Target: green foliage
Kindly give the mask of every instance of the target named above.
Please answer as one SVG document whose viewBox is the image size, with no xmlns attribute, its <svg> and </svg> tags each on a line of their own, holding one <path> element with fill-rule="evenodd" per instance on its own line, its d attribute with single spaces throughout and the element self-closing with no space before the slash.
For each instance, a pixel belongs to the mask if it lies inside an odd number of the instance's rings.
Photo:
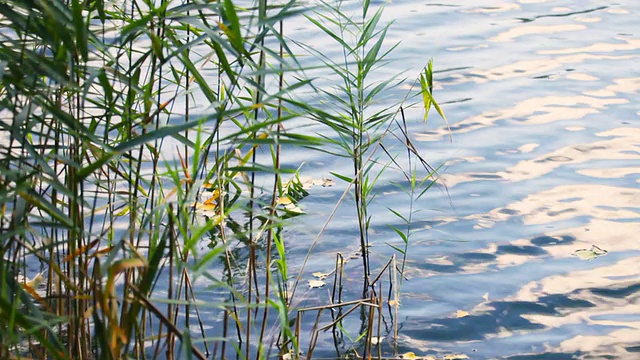
<svg viewBox="0 0 640 360">
<path fill-rule="evenodd" d="M 388 86 L 398 82 L 394 78 L 375 83 L 370 80 L 372 70 L 383 65 L 387 56 L 396 46 L 383 50 L 385 37 L 390 24 L 378 27 L 383 8 L 379 8 L 373 15 L 369 14 L 370 2 L 365 0 L 357 17 L 342 9 L 342 1 L 334 5 L 322 1 L 320 8 L 313 11 L 313 16 L 306 16 L 310 21 L 338 44 L 342 51 L 342 56 L 340 60 L 330 58 L 318 50 L 306 47 L 314 54 L 331 70 L 336 80 L 334 89 L 314 89 L 325 97 L 320 102 L 336 110 L 331 112 L 308 109 L 317 121 L 334 130 L 338 139 L 330 141 L 341 150 L 338 155 L 350 158 L 353 166 L 353 172 L 349 174 L 333 174 L 337 177 L 353 186 L 355 205 L 358 219 L 363 266 L 364 282 L 363 296 L 368 292 L 370 271 L 369 256 L 369 220 L 368 205 L 374 196 L 373 189 L 376 181 L 382 172 L 374 173 L 373 149 L 379 145 L 395 113 L 394 107 L 387 107 L 381 110 L 371 110 L 376 100 L 381 97 Z"/>
</svg>

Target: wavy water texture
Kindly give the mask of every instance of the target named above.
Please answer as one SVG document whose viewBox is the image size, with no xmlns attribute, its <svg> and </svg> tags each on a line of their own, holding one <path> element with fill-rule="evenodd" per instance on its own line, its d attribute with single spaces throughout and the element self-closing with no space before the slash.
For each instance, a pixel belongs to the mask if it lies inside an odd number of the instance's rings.
<svg viewBox="0 0 640 360">
<path fill-rule="evenodd" d="M 640 3 L 627 0 L 605 4 L 595 1 L 570 2 L 554 0 L 499 0 L 423 2 L 396 0 L 387 2 L 383 20 L 396 20 L 387 37 L 400 43 L 394 56 L 396 66 L 381 69 L 380 79 L 403 68 L 408 78 L 422 69 L 430 57 L 435 58 L 435 96 L 443 106 L 450 123 L 439 122 L 433 114 L 425 126 L 420 108 L 405 108 L 413 140 L 431 164 L 440 167 L 440 188 L 431 191 L 413 207 L 418 210 L 409 247 L 399 318 L 401 328 L 398 351 L 437 356 L 461 352 L 473 359 L 632 359 L 640 349 L 638 306 L 640 295 L 640 204 L 640 104 L 637 97 L 640 92 L 640 27 L 635 15 L 640 12 Z M 337 251 L 347 255 L 355 250 L 354 215 L 341 208 L 311 257 L 309 272 L 330 270 Z M 372 216 L 373 265 L 382 266 L 395 251 L 386 245 L 404 246 L 388 225 L 403 226 L 391 216 Z M 372 215 L 389 207 L 406 215 L 410 207 L 398 187 L 382 188 L 372 206 Z M 322 218 L 329 212 L 342 190 L 340 186 L 308 197 L 309 216 Z M 346 267 L 344 279 L 345 296 L 357 297 L 361 274 L 354 261 Z M 311 289 L 305 296 L 315 305 L 329 302 L 327 289 Z M 319 48 L 323 39 L 301 24 L 298 36 Z M 320 222 L 308 221 L 298 233 L 310 235 L 319 232 Z M 608 252 L 588 259 L 577 255 L 595 247 Z M 307 243 L 293 244 L 291 255 L 305 254 Z M 341 172 L 340 163 L 334 162 L 316 168 Z M 324 337 L 319 340 L 322 348 L 332 348 L 331 339 Z M 340 56 L 340 48 L 325 48 L 325 54 Z M 392 343 L 386 342 L 382 348 L 392 354 Z M 402 184 L 403 178 L 398 174 L 392 180 Z M 410 82 L 400 90 L 411 90 Z"/>
<path fill-rule="evenodd" d="M 640 113 L 639 92 L 640 27 L 633 14 L 640 12 L 640 3 L 629 1 L 608 4 L 592 1 L 570 3 L 552 0 L 522 0 L 514 2 L 484 0 L 475 2 L 445 2 L 442 7 L 423 6 L 409 1 L 393 1 L 390 12 L 404 14 L 391 35 L 403 40 L 399 50 L 404 64 L 418 70 L 431 53 L 440 67 L 437 92 L 449 118 L 449 127 L 432 119 L 426 126 L 414 125 L 413 136 L 433 160 L 443 162 L 442 180 L 450 193 L 432 191 L 423 209 L 430 222 L 419 229 L 408 262 L 408 284 L 402 310 L 401 350 L 427 354 L 462 352 L 475 359 L 632 359 L 640 349 L 640 321 L 638 317 L 640 293 L 640 188 Z M 608 252 L 587 261 L 575 255 L 577 251 L 595 246 Z M 468 311 L 470 316 L 456 317 L 456 310 Z M 386 200 L 402 208 L 401 200 Z M 408 111 L 418 119 L 420 111 Z M 449 134 L 453 135 L 453 144 L 448 143 Z"/>
</svg>

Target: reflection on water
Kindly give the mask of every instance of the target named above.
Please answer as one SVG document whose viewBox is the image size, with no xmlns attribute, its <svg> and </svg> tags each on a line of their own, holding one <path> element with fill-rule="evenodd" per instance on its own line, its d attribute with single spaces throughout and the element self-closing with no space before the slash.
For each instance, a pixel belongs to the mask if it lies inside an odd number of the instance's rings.
<svg viewBox="0 0 640 360">
<path fill-rule="evenodd" d="M 640 27 L 634 15 L 640 12 L 640 3 L 627 0 L 615 3 L 544 0 L 446 2 L 440 6 L 417 6 L 416 1 L 396 0 L 387 6 L 398 20 L 389 37 L 404 40 L 398 49 L 404 65 L 418 71 L 429 56 L 435 57 L 437 67 L 451 70 L 439 74 L 436 92 L 450 120 L 449 128 L 432 119 L 427 127 L 416 124 L 412 134 L 432 161 L 445 163 L 442 176 L 452 200 L 438 190 L 428 193 L 422 215 L 431 223 L 418 231 L 407 264 L 408 285 L 401 310 L 400 350 L 427 354 L 464 353 L 473 359 L 633 359 L 640 350 L 640 208 L 640 102 Z M 589 249 L 594 245 L 609 252 L 590 261 L 574 255 L 577 249 Z M 402 210 L 405 204 L 386 193 L 384 204 Z M 375 235 L 383 242 L 394 235 L 381 228 Z M 468 311 L 470 316 L 455 317 L 456 310 Z M 419 119 L 419 110 L 407 111 Z M 453 136 L 453 145 L 448 142 L 449 130 Z M 387 251 L 376 246 L 378 254 Z"/>
</svg>

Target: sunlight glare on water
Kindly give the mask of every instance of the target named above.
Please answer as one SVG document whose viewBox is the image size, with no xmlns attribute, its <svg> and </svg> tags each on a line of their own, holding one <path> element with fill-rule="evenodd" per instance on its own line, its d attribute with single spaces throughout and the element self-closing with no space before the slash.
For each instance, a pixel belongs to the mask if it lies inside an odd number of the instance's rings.
<svg viewBox="0 0 640 360">
<path fill-rule="evenodd" d="M 386 3 L 385 20 L 395 20 L 388 36 L 389 42 L 402 41 L 394 55 L 394 70 L 407 68 L 404 77 L 415 78 L 431 56 L 435 61 L 436 96 L 446 112 L 454 142 L 449 143 L 449 128 L 433 115 L 426 126 L 419 108 L 409 109 L 412 136 L 427 159 L 434 165 L 445 164 L 440 173 L 449 193 L 433 189 L 422 201 L 410 253 L 401 309 L 400 350 L 426 354 L 463 353 L 474 359 L 631 359 L 640 348 L 640 322 L 638 318 L 640 294 L 640 184 L 640 26 L 636 16 L 640 13 L 640 2 L 625 0 L 613 3 L 549 0 L 432 2 L 409 0 L 394 0 Z M 373 253 L 379 267 L 394 251 L 383 242 L 399 243 L 387 226 L 386 205 L 400 211 L 407 210 L 402 197 L 386 196 L 374 206 L 383 219 L 374 217 Z M 348 252 L 345 240 L 353 238 L 353 216 L 336 220 L 316 252 L 328 255 L 310 266 L 320 269 L 330 264 L 337 251 Z M 328 214 L 331 203 L 324 194 L 312 194 L 306 201 L 310 209 L 317 200 L 316 216 Z M 588 262 L 572 254 L 578 249 L 589 249 L 594 245 L 609 252 Z M 471 315 L 456 319 L 456 310 L 467 311 Z M 319 302 L 325 301 L 326 290 L 318 291 Z M 339 186 L 331 192 L 337 198 L 342 190 Z M 304 33 L 313 43 L 316 35 Z"/>
</svg>

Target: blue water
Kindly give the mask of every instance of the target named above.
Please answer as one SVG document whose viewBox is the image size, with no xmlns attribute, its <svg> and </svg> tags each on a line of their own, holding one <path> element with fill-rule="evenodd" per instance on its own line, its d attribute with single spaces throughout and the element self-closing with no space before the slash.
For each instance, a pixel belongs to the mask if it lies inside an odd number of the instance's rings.
<svg viewBox="0 0 640 360">
<path fill-rule="evenodd" d="M 640 174 L 640 30 L 638 2 L 558 1 L 551 0 L 440 2 L 394 0 L 385 4 L 384 21 L 395 20 L 388 35 L 388 43 L 401 42 L 392 56 L 393 65 L 375 74 L 373 80 L 382 79 L 401 70 L 406 78 L 415 79 L 430 57 L 435 59 L 436 98 L 442 103 L 452 131 L 433 113 L 425 126 L 420 107 L 406 109 L 412 139 L 432 166 L 442 165 L 440 187 L 432 189 L 414 205 L 417 211 L 401 296 L 399 350 L 440 356 L 461 352 L 473 359 L 632 359 L 640 344 L 639 294 Z M 383 266 L 394 251 L 384 243 L 402 244 L 387 225 L 402 225 L 385 207 L 408 213 L 408 199 L 387 181 L 402 181 L 401 173 L 389 171 L 371 208 L 373 270 Z M 355 218 L 346 201 L 330 224 L 303 273 L 303 279 L 313 279 L 311 272 L 331 270 L 336 252 L 347 254 L 357 248 Z M 296 240 L 291 249 L 292 258 L 303 255 L 345 188 L 340 182 L 333 188 L 314 188 L 302 204 L 309 215 L 296 219 Z M 315 177 L 329 177 L 329 171 L 347 172 L 350 164 L 308 153 L 288 161 L 307 161 L 301 173 Z M 340 51 L 302 20 L 290 26 L 297 31 L 293 37 L 310 42 L 330 57 Z M 358 297 L 360 261 L 347 264 L 347 296 Z M 327 287 L 300 293 L 304 305 L 328 304 Z M 573 252 L 594 245 L 609 252 L 591 261 L 580 260 Z M 319 355 L 336 355 L 330 332 L 319 335 Z M 406 88 L 390 90 L 390 98 L 405 96 Z M 389 333 L 382 349 L 393 352 Z M 467 311 L 471 315 L 457 319 L 457 310 Z M 358 324 L 349 328 L 357 338 Z"/>
</svg>

